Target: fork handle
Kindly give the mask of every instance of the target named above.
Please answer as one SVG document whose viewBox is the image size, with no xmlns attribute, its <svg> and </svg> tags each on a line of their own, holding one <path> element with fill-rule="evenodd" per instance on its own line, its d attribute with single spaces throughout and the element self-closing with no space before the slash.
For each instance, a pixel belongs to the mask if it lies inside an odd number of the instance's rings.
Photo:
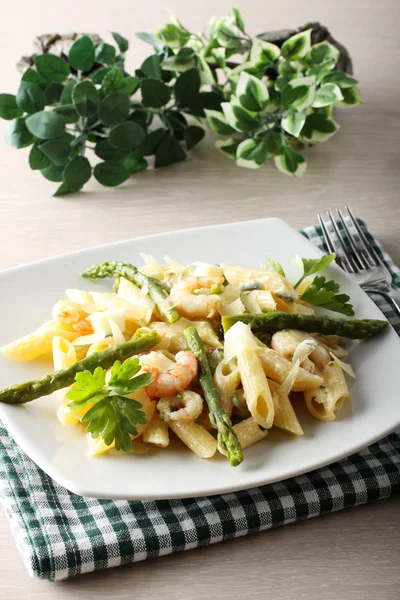
<svg viewBox="0 0 400 600">
<path fill-rule="evenodd" d="M 384 298 L 392 307 L 399 318 L 400 318 L 400 291 L 396 289 L 392 288 L 388 292 L 374 289 L 365 288 L 365 291 L 371 296 L 378 295 Z"/>
</svg>

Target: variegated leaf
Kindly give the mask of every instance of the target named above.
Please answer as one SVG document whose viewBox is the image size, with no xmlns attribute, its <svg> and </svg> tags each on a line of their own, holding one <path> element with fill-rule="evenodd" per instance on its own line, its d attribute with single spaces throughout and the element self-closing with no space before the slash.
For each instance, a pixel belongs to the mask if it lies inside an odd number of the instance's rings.
<svg viewBox="0 0 400 600">
<path fill-rule="evenodd" d="M 226 156 L 231 159 L 235 159 L 236 155 L 237 149 L 241 141 L 234 138 L 227 138 L 225 139 L 219 140 L 215 143 L 215 147 Z"/>
<path fill-rule="evenodd" d="M 218 111 L 212 110 L 207 110 L 206 108 L 205 112 L 209 123 L 212 129 L 217 133 L 223 135 L 228 135 L 236 132 L 232 127 L 228 123 L 224 114 Z"/>
<path fill-rule="evenodd" d="M 281 123 L 282 128 L 288 133 L 293 136 L 297 138 L 299 135 L 303 127 L 306 120 L 306 115 L 305 111 L 299 111 L 291 109 L 287 112 L 286 116 L 282 118 Z"/>
<path fill-rule="evenodd" d="M 288 146 L 285 146 L 280 149 L 278 156 L 277 154 L 274 159 L 276 167 L 283 173 L 292 176 L 299 177 L 303 175 L 307 167 L 307 164 L 303 156 L 298 153 Z"/>
<path fill-rule="evenodd" d="M 254 38 L 252 42 L 252 46 L 250 54 L 249 61 L 256 66 L 265 66 L 278 59 L 281 53 L 280 48 L 274 44 L 262 40 L 258 38 Z"/>
<path fill-rule="evenodd" d="M 352 108 L 359 105 L 363 103 L 364 101 L 363 97 L 357 86 L 345 89 L 342 89 L 343 100 L 335 104 L 336 107 L 341 108 Z"/>
<path fill-rule="evenodd" d="M 237 148 L 236 157 L 236 162 L 237 166 L 254 169 L 262 166 L 267 158 L 268 150 L 267 144 L 264 142 L 257 142 L 252 139 L 248 139 L 241 142 Z"/>
<path fill-rule="evenodd" d="M 282 100 L 284 108 L 288 108 L 290 107 L 295 108 L 299 111 L 302 111 L 306 108 L 312 105 L 315 95 L 315 89 L 316 85 L 314 76 L 307 77 L 300 77 L 292 80 L 284 87 L 282 94 Z"/>
<path fill-rule="evenodd" d="M 331 105 L 344 99 L 340 88 L 336 84 L 332 83 L 325 83 L 320 86 L 317 90 L 312 105 L 314 108 L 318 108 Z"/>
<path fill-rule="evenodd" d="M 312 29 L 308 29 L 297 34 L 291 37 L 282 44 L 281 53 L 283 57 L 290 61 L 298 59 L 303 57 L 307 55 L 311 48 L 311 35 Z"/>
<path fill-rule="evenodd" d="M 260 80 L 246 72 L 242 72 L 239 79 L 236 89 L 236 95 L 242 106 L 248 110 L 256 112 L 263 110 L 268 103 L 269 95 L 266 85 Z"/>
</svg>

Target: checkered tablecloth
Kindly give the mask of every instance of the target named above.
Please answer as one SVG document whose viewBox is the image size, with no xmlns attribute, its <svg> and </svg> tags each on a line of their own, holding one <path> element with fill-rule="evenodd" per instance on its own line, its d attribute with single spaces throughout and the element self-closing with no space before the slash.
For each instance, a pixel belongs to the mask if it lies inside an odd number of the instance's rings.
<svg viewBox="0 0 400 600">
<path fill-rule="evenodd" d="M 0 423 L 0 496 L 16 543 L 30 575 L 53 581 L 73 577 L 80 574 L 135 562 L 211 544 L 266 529 L 275 527 L 390 496 L 400 490 L 400 431 L 394 433 L 366 449 L 330 466 L 281 482 L 249 490 L 212 497 L 165 501 L 123 501 L 99 500 L 77 496 L 59 485 L 42 471 L 23 453 Z M 392 272 L 400 287 L 400 271 L 367 231 L 363 223 L 364 230 Z M 322 248 L 321 232 L 314 228 L 307 228 L 303 233 L 315 244 Z M 399 333 L 400 323 L 385 304 L 381 306 Z"/>
</svg>

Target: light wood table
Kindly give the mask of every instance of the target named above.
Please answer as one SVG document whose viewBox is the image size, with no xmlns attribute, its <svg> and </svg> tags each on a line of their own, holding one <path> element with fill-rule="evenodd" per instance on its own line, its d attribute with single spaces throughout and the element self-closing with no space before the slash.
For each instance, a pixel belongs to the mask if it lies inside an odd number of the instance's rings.
<svg viewBox="0 0 400 600">
<path fill-rule="evenodd" d="M 203 142 L 186 162 L 160 171 L 143 173 L 114 191 L 91 182 L 82 194 L 56 199 L 50 195 L 55 186 L 27 168 L 27 151 L 10 149 L 0 142 L 0 269 L 83 247 L 172 229 L 270 216 L 280 216 L 297 228 L 316 222 L 315 212 L 349 202 L 400 264 L 399 151 L 400 125 L 398 61 L 400 18 L 398 0 L 363 0 L 326 2 L 286 0 L 283 4 L 251 0 L 241 3 L 249 32 L 299 25 L 311 20 L 321 20 L 350 50 L 367 104 L 353 111 L 342 111 L 337 115 L 343 130 L 324 146 L 308 151 L 309 171 L 302 180 L 288 179 L 269 166 L 256 172 L 239 169 Z M 399 500 L 392 499 L 208 548 L 52 585 L 28 579 L 2 513 L 0 519 L 0 597 L 15 600 L 80 598 L 121 600 L 166 597 L 190 600 L 237 597 L 287 599 L 395 600 L 400 591 Z M 23 0 L 8 3 L 1 22 L 0 53 L 1 91 L 15 93 L 19 79 L 11 64 L 21 55 L 31 52 L 30 41 L 39 33 L 82 30 L 106 35 L 108 29 L 119 31 L 132 40 L 127 69 L 139 64 L 150 49 L 134 38 L 133 32 L 147 30 L 165 21 L 164 0 L 138 3 L 125 0 L 116 2 L 71 0 L 66 4 L 45 0 L 34 3 Z M 220 16 L 228 12 L 231 2 L 170 0 L 169 5 L 193 31 L 199 29 L 216 10 Z"/>
</svg>

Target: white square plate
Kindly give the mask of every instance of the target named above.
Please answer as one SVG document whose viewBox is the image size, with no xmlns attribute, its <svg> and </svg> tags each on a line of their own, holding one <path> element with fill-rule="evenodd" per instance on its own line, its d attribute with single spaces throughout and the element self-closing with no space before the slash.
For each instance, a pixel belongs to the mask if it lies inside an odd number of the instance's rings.
<svg viewBox="0 0 400 600">
<path fill-rule="evenodd" d="M 113 452 L 97 458 L 88 458 L 86 437 L 79 428 L 61 426 L 56 417 L 56 399 L 50 396 L 22 406 L 0 405 L 0 418 L 23 450 L 52 478 L 76 494 L 101 498 L 130 499 L 159 499 L 192 497 L 236 491 L 277 481 L 313 470 L 349 455 L 383 437 L 400 424 L 400 400 L 396 375 L 400 356 L 400 341 L 393 329 L 389 327 L 383 334 L 367 342 L 353 343 L 350 356 L 357 378 L 351 385 L 351 399 L 335 421 L 326 423 L 313 419 L 300 403 L 294 406 L 306 434 L 299 438 L 277 430 L 272 430 L 266 440 L 246 450 L 244 462 L 234 469 L 222 456 L 209 460 L 201 460 L 176 441 L 168 450 L 155 450 L 140 456 Z M 290 262 L 290 257 L 296 254 L 311 258 L 320 256 L 321 252 L 295 230 L 279 219 L 264 219 L 181 231 L 135 239 L 60 256 L 6 271 L 0 274 L 0 311 L 1 319 L 0 346 L 29 332 L 48 319 L 52 305 L 63 296 L 65 288 L 109 289 L 109 282 L 94 283 L 80 278 L 79 273 L 93 263 L 113 260 L 140 263 L 139 252 L 149 253 L 161 260 L 165 253 L 184 264 L 199 260 L 212 263 L 222 262 L 256 268 L 266 255 L 282 262 L 290 280 L 296 279 L 296 270 Z M 18 363 L 0 358 L 0 388 L 30 379 L 43 377 L 49 370 L 48 362 Z M 363 291 L 334 265 L 329 267 L 332 275 L 352 298 L 357 318 L 384 318 L 379 310 Z"/>
</svg>

